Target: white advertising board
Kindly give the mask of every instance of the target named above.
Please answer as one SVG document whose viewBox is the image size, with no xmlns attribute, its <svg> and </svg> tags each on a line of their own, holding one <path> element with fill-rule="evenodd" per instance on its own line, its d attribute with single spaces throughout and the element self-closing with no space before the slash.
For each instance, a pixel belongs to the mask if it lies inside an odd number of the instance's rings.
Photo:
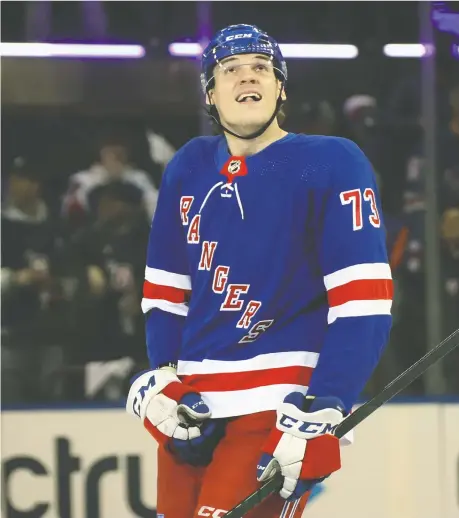
<svg viewBox="0 0 459 518">
<path fill-rule="evenodd" d="M 27 411 L 3 412 L 2 417 L 2 461 L 3 467 L 2 518 L 152 518 L 156 500 L 156 445 L 135 419 L 126 415 L 123 409 L 101 409 L 97 410 Z M 304 514 L 308 518 L 459 518 L 459 404 L 391 404 L 380 409 L 356 429 L 354 445 L 343 448 L 343 468 L 319 487 Z"/>
<path fill-rule="evenodd" d="M 18 518 L 24 516 L 31 518 L 106 518 L 151 517 L 156 501 L 156 444 L 134 418 L 128 415 L 121 409 L 105 410 L 73 411 L 4 412 L 2 416 L 2 456 L 5 485 L 3 489 L 2 516 L 6 518 Z"/>
<path fill-rule="evenodd" d="M 356 428 L 354 445 L 342 449 L 342 469 L 327 480 L 322 487 L 323 491 L 310 504 L 305 516 L 309 518 L 387 518 L 447 518 L 440 513 L 442 497 L 440 456 L 442 449 L 439 439 L 439 423 L 440 407 L 436 405 L 386 405 Z"/>
<path fill-rule="evenodd" d="M 445 505 L 444 514 L 447 518 L 459 518 L 459 404 L 451 404 L 444 407 L 444 415 L 442 421 L 443 432 L 442 434 L 445 438 L 444 442 L 441 446 L 442 452 L 442 463 L 444 467 L 444 476 L 443 480 L 445 487 L 445 496 L 444 501 Z"/>
</svg>

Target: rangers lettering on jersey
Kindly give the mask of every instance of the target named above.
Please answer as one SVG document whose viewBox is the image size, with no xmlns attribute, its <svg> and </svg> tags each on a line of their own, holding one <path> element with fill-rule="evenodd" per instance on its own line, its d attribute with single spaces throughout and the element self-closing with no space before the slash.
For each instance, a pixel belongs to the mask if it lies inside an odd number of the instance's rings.
<svg viewBox="0 0 459 518">
<path fill-rule="evenodd" d="M 224 137 L 198 137 L 178 151 L 165 172 L 149 240 L 142 309 L 147 314 L 146 335 L 151 367 L 170 362 L 178 363 L 179 378 L 203 394 L 215 418 L 234 416 L 276 409 L 286 394 L 294 391 L 309 392 L 317 396 L 334 394 L 350 410 L 375 366 L 388 337 L 391 321 L 392 279 L 385 246 L 385 232 L 377 187 L 371 165 L 356 145 L 346 139 L 289 134 L 255 155 L 247 157 L 230 156 Z"/>
</svg>

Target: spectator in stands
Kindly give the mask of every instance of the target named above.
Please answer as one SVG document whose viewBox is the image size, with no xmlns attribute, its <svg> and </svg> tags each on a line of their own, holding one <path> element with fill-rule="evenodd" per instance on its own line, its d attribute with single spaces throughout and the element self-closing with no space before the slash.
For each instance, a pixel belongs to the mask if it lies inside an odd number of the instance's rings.
<svg viewBox="0 0 459 518">
<path fill-rule="evenodd" d="M 372 164 L 375 170 L 380 174 L 385 185 L 387 184 L 386 172 L 383 160 L 382 133 L 380 112 L 376 98 L 369 95 L 353 95 L 344 102 L 343 108 L 343 112 L 345 120 L 346 136 L 358 144 L 367 156 Z"/>
<path fill-rule="evenodd" d="M 404 172 L 404 161 L 402 169 L 393 169 L 398 159 L 394 161 L 394 144 L 391 134 L 392 130 L 385 125 L 382 115 L 382 111 L 376 98 L 369 95 L 353 95 L 346 100 L 343 105 L 344 123 L 344 135 L 357 143 L 365 153 L 371 162 L 375 171 L 379 174 L 384 184 L 386 195 L 383 200 L 384 213 L 398 217 L 401 211 L 400 178 Z"/>
<path fill-rule="evenodd" d="M 425 215 L 428 201 L 425 184 L 425 162 L 421 138 L 408 159 L 404 197 L 404 210 L 409 232 L 409 236 L 402 278 L 404 297 L 402 304 L 403 319 L 401 344 L 410 344 L 411 348 L 406 348 L 407 353 L 411 350 L 411 357 L 406 359 L 404 367 L 426 352 L 427 344 L 427 331 L 425 277 L 427 273 L 425 265 Z M 459 140 L 457 131 L 459 106 L 457 87 L 452 91 L 451 98 L 452 116 L 445 117 L 444 103 L 447 99 L 439 98 L 437 103 L 439 117 L 437 135 L 437 166 L 435 170 L 438 199 L 439 218 L 442 222 L 438 232 L 442 238 L 440 272 L 443 298 L 442 309 L 442 334 L 445 336 L 459 326 L 459 315 L 457 303 L 456 283 L 459 276 L 457 258 L 455 254 L 454 236 L 456 231 L 457 219 L 456 212 L 459 208 Z"/>
<path fill-rule="evenodd" d="M 2 369 L 3 401 L 10 402 L 36 400 L 45 397 L 52 397 L 53 388 L 46 378 L 52 370 L 58 368 L 62 351 L 55 348 L 56 335 L 54 327 L 50 325 L 54 295 L 53 262 L 57 247 L 57 234 L 46 204 L 41 196 L 41 184 L 40 175 L 34 167 L 21 158 L 16 160 L 10 171 L 1 217 L 2 245 L 1 249 L 2 337 Z"/>
<path fill-rule="evenodd" d="M 371 397 L 380 391 L 388 382 L 396 377 L 402 370 L 403 360 L 400 359 L 400 348 L 404 346 L 399 341 L 402 314 L 401 309 L 403 298 L 402 286 L 400 282 L 400 275 L 405 260 L 407 243 L 409 235 L 408 228 L 402 216 L 383 211 L 384 222 L 386 234 L 386 240 L 389 262 L 392 273 L 394 291 L 392 307 L 392 318 L 393 320 L 390 340 L 375 371 L 365 389 L 365 394 Z M 377 182 L 381 197 L 383 208 L 385 205 L 385 197 L 391 194 L 387 189 L 380 175 L 376 173 Z"/>
<path fill-rule="evenodd" d="M 445 322 L 446 334 L 449 334 L 459 327 L 459 207 L 455 208 L 451 208 L 444 212 L 441 223 L 442 253 L 442 264 L 444 288 L 445 299 L 443 305 Z M 456 370 L 456 384 L 459 388 L 459 378 L 458 374 L 459 370 Z"/>
<path fill-rule="evenodd" d="M 163 173 L 167 165 L 174 155 L 176 150 L 170 142 L 168 142 L 164 136 L 148 128 L 146 135 L 147 140 L 149 149 L 150 157 L 154 164 L 158 165 L 161 170 L 161 174 Z"/>
<path fill-rule="evenodd" d="M 379 120 L 377 101 L 375 97 L 361 94 L 363 95 L 353 95 L 345 100 L 343 107 L 343 112 L 351 135 L 356 142 L 363 148 L 367 147 L 366 144 L 371 135 L 370 131 L 377 126 Z"/>
<path fill-rule="evenodd" d="M 73 361 L 80 365 L 89 365 L 93 362 L 108 362 L 122 359 L 127 357 L 140 362 L 144 359 L 144 323 L 140 308 L 140 304 L 144 274 L 144 264 L 149 227 L 143 216 L 141 209 L 142 191 L 134 185 L 121 182 L 112 182 L 93 191 L 91 201 L 96 207 L 96 221 L 89 227 L 83 229 L 74 236 L 69 256 L 74 260 L 74 268 L 80 280 L 80 288 L 77 295 L 78 301 L 76 334 Z"/>
<path fill-rule="evenodd" d="M 442 267 L 444 287 L 443 315 L 444 319 L 445 334 L 449 334 L 459 327 L 459 83 L 450 93 L 451 119 L 449 125 L 449 144 L 446 148 L 443 161 L 442 194 L 442 207 L 443 211 L 441 225 L 442 249 Z M 448 389 L 452 392 L 459 394 L 459 351 L 454 351 L 445 365 L 448 385 Z"/>
<path fill-rule="evenodd" d="M 112 182 L 120 182 L 124 185 L 135 185 L 140 191 L 142 196 L 140 202 L 146 215 L 146 219 L 150 222 L 156 207 L 158 193 L 157 189 L 146 172 L 136 169 L 129 161 L 129 151 L 126 141 L 121 136 L 110 136 L 102 140 L 99 151 L 99 159 L 87 170 L 78 172 L 70 177 L 68 188 L 63 201 L 63 212 L 72 226 L 80 226 L 84 221 L 94 221 L 95 207 L 90 204 L 91 193 L 98 187 L 106 185 Z"/>
<path fill-rule="evenodd" d="M 448 132 L 446 136 L 442 141 L 441 156 L 441 167 L 443 172 L 441 190 L 441 197 L 442 209 L 446 210 L 450 208 L 459 208 L 459 84 L 451 90 L 449 98 L 451 111 L 451 115 L 448 126 Z"/>
<path fill-rule="evenodd" d="M 287 124 L 290 130 L 299 133 L 303 133 L 311 135 L 336 135 L 336 115 L 334 109 L 328 101 L 324 100 L 296 101 L 294 98 L 288 104 L 288 111 Z"/>
</svg>

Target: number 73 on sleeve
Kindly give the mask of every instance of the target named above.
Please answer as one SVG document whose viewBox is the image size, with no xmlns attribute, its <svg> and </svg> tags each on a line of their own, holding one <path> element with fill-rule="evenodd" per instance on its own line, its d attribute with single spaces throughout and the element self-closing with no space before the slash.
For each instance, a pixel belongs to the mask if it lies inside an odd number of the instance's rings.
<svg viewBox="0 0 459 518">
<path fill-rule="evenodd" d="M 340 192 L 340 200 L 342 205 L 351 205 L 353 221 L 353 230 L 357 231 L 362 229 L 364 225 L 362 210 L 362 200 L 370 204 L 371 213 L 369 216 L 369 221 L 372 226 L 376 228 L 379 228 L 381 224 L 379 213 L 377 207 L 375 194 L 372 188 L 366 188 L 363 192 L 359 189 L 356 189 Z"/>
</svg>

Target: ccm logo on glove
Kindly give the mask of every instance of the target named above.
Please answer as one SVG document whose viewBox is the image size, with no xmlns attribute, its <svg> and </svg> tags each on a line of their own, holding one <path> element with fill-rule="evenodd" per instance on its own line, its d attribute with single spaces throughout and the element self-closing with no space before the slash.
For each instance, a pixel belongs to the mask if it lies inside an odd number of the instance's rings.
<svg viewBox="0 0 459 518">
<path fill-rule="evenodd" d="M 204 466 L 209 464 L 212 458 L 214 449 L 224 434 L 224 423 L 210 419 L 211 411 L 200 394 L 180 381 L 176 374 L 174 369 L 168 368 L 145 372 L 134 380 L 130 389 L 126 406 L 127 411 L 141 420 L 145 428 L 159 443 L 186 463 L 197 466 Z"/>
<path fill-rule="evenodd" d="M 165 444 L 171 439 L 177 439 L 187 441 L 201 436 L 199 425 L 210 417 L 211 413 L 201 396 L 192 389 L 181 383 L 175 372 L 169 369 L 143 372 L 132 384 L 127 399 L 126 410 L 142 420 L 144 426 L 155 439 L 161 444 Z"/>
<path fill-rule="evenodd" d="M 148 379 L 147 384 L 140 386 L 138 390 L 133 399 L 132 406 L 132 412 L 140 418 L 141 416 L 141 406 L 143 401 L 149 390 L 154 389 L 155 385 L 155 377 L 151 375 Z"/>
<path fill-rule="evenodd" d="M 303 434 L 310 434 L 316 436 L 319 434 L 323 434 L 328 433 L 333 434 L 337 426 L 329 423 L 305 422 L 292 418 L 285 414 L 280 417 L 278 429 L 295 429 L 299 432 Z"/>
<path fill-rule="evenodd" d="M 336 397 L 306 397 L 297 391 L 288 395 L 278 409 L 276 427 L 272 431 L 263 447 L 263 454 L 257 466 L 257 477 L 260 482 L 264 482 L 273 476 L 277 471 L 281 471 L 284 478 L 280 494 L 284 499 L 295 500 L 311 489 L 314 484 L 323 480 L 341 467 L 339 440 L 332 433 L 343 419 L 343 403 Z"/>
</svg>

